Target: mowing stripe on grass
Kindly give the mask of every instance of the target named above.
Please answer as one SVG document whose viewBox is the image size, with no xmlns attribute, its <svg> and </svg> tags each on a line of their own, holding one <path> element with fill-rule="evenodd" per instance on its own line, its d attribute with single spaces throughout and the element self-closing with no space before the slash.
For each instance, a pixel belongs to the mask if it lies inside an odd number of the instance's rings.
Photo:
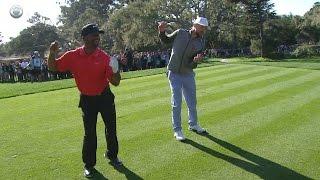
<svg viewBox="0 0 320 180">
<path fill-rule="evenodd" d="M 276 95 L 277 92 L 281 90 L 283 91 L 290 90 L 290 88 L 298 87 L 298 86 L 310 84 L 311 85 L 317 82 L 317 80 L 320 76 L 320 73 L 315 74 L 313 73 L 308 73 L 308 74 L 282 82 L 277 82 L 264 87 L 263 88 L 253 89 L 250 91 L 243 93 L 236 94 L 232 96 L 226 97 L 217 101 L 215 101 L 211 102 L 211 100 L 206 98 L 199 100 L 199 104 L 200 102 L 202 107 L 207 107 L 202 109 L 203 113 L 206 113 L 206 111 L 211 111 L 212 113 L 212 107 L 219 107 L 214 110 L 215 111 L 216 111 L 230 107 L 235 107 L 238 105 L 243 104 L 248 101 L 253 101 L 257 99 L 260 99 L 268 95 L 272 94 Z"/>
<path fill-rule="evenodd" d="M 132 106 L 130 106 L 126 105 L 126 108 L 120 110 L 126 111 L 128 108 L 130 111 L 135 110 L 140 110 L 142 106 L 144 108 L 148 106 L 148 107 L 152 104 L 153 106 L 158 105 L 169 100 L 170 98 L 171 97 L 163 98 L 164 95 L 169 93 L 169 88 L 167 87 L 163 87 L 164 89 L 168 89 L 165 91 L 161 91 L 156 94 L 159 95 L 155 98 L 154 99 L 154 94 L 157 93 L 153 91 L 156 89 L 150 89 L 143 91 L 146 92 L 150 92 L 152 93 L 148 93 L 150 98 L 146 98 L 145 93 L 139 93 L 139 99 L 136 99 L 135 97 L 134 102 L 136 103 L 141 102 L 145 104 L 146 105 L 138 106 L 134 105 L 136 104 L 131 103 L 132 99 L 130 99 L 127 95 L 124 102 L 123 100 L 123 103 L 132 104 Z M 121 106 L 121 100 L 117 100 L 117 101 Z M 208 83 L 205 81 L 200 81 L 200 83 Z M 145 101 L 145 99 L 150 99 L 147 101 Z M 245 73 L 249 73 L 250 75 L 250 71 Z M 121 94 L 122 94 L 122 92 L 118 92 Z M 138 91 L 139 92 L 143 90 Z M 157 88 L 156 90 L 158 90 Z M 151 103 L 152 102 L 154 103 Z"/>
<path fill-rule="evenodd" d="M 302 93 L 298 95 L 300 96 L 295 96 L 296 98 L 297 99 L 292 99 L 293 102 L 299 102 L 300 99 L 305 100 L 305 98 L 304 98 L 306 94 L 313 93 L 319 90 L 319 87 L 317 87 L 311 90 L 306 93 Z M 292 104 L 292 102 L 291 101 L 285 104 L 284 103 L 282 100 L 275 105 L 280 105 L 284 104 L 284 106 L 288 106 L 288 104 Z M 254 112 L 250 112 L 251 114 L 262 114 L 262 115 L 263 120 L 266 116 L 265 116 L 261 113 L 260 113 L 261 109 L 260 111 Z M 250 128 L 254 128 L 255 127 L 251 125 L 249 124 L 255 122 L 253 122 L 247 123 L 251 126 L 248 127 Z M 273 106 L 271 103 L 270 106 L 266 107 L 263 108 L 269 110 L 271 105 L 272 106 Z M 224 129 L 225 131 L 229 129 L 225 129 L 228 126 L 223 126 L 220 128 L 224 128 Z M 229 121 L 228 123 L 230 127 L 230 124 L 237 124 Z M 241 122 L 242 119 L 239 119 L 235 122 Z M 279 111 L 279 113 L 284 113 L 287 111 Z M 157 148 L 159 148 L 158 145 L 159 145 L 158 143 L 156 144 Z M 261 112 L 267 112 L 265 111 L 267 110 L 261 110 L 263 111 Z M 214 124 L 214 127 L 218 126 L 216 125 L 218 124 Z M 234 131 L 230 130 L 230 132 L 234 132 Z M 149 134 L 148 136 L 153 136 Z M 285 101 L 286 100 L 287 102 L 287 99 L 283 100 Z M 159 124 L 161 124 L 160 122 L 158 125 L 159 128 Z M 235 127 L 238 128 L 239 128 L 239 126 Z M 269 111 L 267 111 L 269 113 L 271 112 Z M 221 132 L 221 130 L 217 132 Z M 147 132 L 146 132 L 147 134 L 149 133 Z M 144 147 L 139 147 L 142 148 Z M 299 99 L 297 98 L 299 97 Z M 241 117 L 243 117 L 242 115 Z M 246 117 L 248 117 L 247 115 Z M 133 129 L 135 129 L 134 127 Z M 234 133 L 236 134 L 238 133 Z M 281 106 L 280 107 L 281 109 Z"/>
<path fill-rule="evenodd" d="M 319 121 L 320 111 L 318 111 L 320 85 L 318 81 L 320 75 L 319 71 L 296 69 L 252 66 L 253 65 L 227 65 L 197 69 L 198 108 L 200 123 L 211 132 L 211 136 L 206 137 L 197 135 L 186 130 L 187 125 L 186 121 L 187 115 L 185 103 L 182 110 L 183 128 L 187 137 L 191 139 L 187 144 L 177 142 L 173 137 L 171 122 L 170 92 L 167 80 L 164 74 L 140 78 L 124 80 L 120 87 L 114 88 L 118 112 L 118 129 L 120 148 L 120 156 L 128 170 L 129 176 L 135 174 L 147 179 L 236 179 L 279 178 L 279 174 L 285 179 L 290 173 L 294 175 L 291 179 L 307 176 L 316 179 L 320 176 L 316 166 L 319 161 Z M 15 179 L 20 178 L 28 179 L 33 178 L 58 179 L 62 177 L 69 179 L 80 179 L 82 175 L 81 150 L 83 131 L 83 127 L 79 109 L 77 107 L 78 99 L 77 90 L 75 88 L 5 99 L 0 99 L 1 109 L 6 111 L 0 111 L 1 125 L 0 129 L 3 134 L 0 138 L 1 146 L 0 165 L 5 172 L 3 178 Z M 97 169 L 109 179 L 126 179 L 125 175 L 120 173 L 107 164 L 102 155 L 106 149 L 103 130 L 103 123 L 99 117 L 97 129 L 98 134 Z M 31 105 L 25 106 L 26 101 Z"/>
<path fill-rule="evenodd" d="M 209 98 L 207 94 L 202 94 L 198 95 L 198 101 L 203 105 L 200 105 L 204 107 L 211 111 L 212 107 L 219 107 L 223 109 L 226 108 L 225 105 L 235 106 L 238 104 L 244 103 L 238 98 L 244 96 L 247 98 L 254 99 L 260 98 L 269 94 L 270 93 L 275 92 L 282 88 L 288 88 L 297 84 L 301 81 L 306 80 L 311 77 L 312 79 L 314 75 L 308 75 L 307 75 L 292 79 L 290 81 L 286 81 L 286 83 L 282 82 L 277 82 L 276 84 L 272 84 L 260 89 L 253 91 L 242 93 L 227 97 L 220 97 L 220 100 L 210 101 L 213 99 Z M 130 115 L 138 112 L 143 113 L 148 113 L 151 109 L 156 107 L 160 109 L 165 109 L 169 106 L 168 102 L 170 102 L 170 97 L 167 97 L 167 99 L 158 96 L 154 99 L 150 99 L 143 101 L 142 99 L 139 106 L 136 105 L 137 101 L 132 105 L 129 100 L 127 103 L 126 109 L 120 109 L 119 115 L 124 116 L 130 117 Z M 243 99 L 242 101 L 248 101 Z M 251 94 L 255 94 L 251 96 Z M 202 109 L 205 110 L 207 109 Z"/>
<path fill-rule="evenodd" d="M 320 112 L 315 109 L 316 105 L 320 103 L 320 98 L 318 97 L 301 106 L 300 105 L 294 110 L 292 110 L 287 113 L 281 112 L 283 113 L 266 124 L 253 128 L 245 134 L 232 138 L 232 142 L 245 142 L 247 148 L 253 148 L 257 151 L 259 151 L 270 159 L 274 159 L 276 161 L 281 159 L 280 163 L 285 166 L 291 166 L 295 170 L 304 174 L 308 174 L 309 177 L 316 179 L 315 177 L 319 177 L 319 171 L 314 171 L 307 173 L 306 169 L 301 164 L 308 161 L 299 155 L 301 154 L 311 154 L 317 151 L 313 148 L 311 149 L 307 147 L 315 147 L 320 145 L 320 143 L 315 137 L 320 133 L 319 129 L 310 128 L 313 125 L 319 124 L 318 118 L 320 114 Z M 264 172 L 270 172 L 278 179 L 277 175 L 282 175 L 279 173 L 275 173 L 276 169 L 269 165 L 269 167 L 265 167 Z M 252 157 L 245 157 L 254 161 L 259 159 Z M 290 177 L 290 174 L 286 174 L 286 179 Z M 290 101 L 295 102 L 300 99 L 290 100 Z M 314 129 L 313 133 L 307 130 Z M 270 109 L 270 113 L 275 112 Z M 277 151 L 273 151 L 273 149 L 278 149 Z M 257 117 L 257 121 L 259 121 L 259 117 Z M 226 172 L 221 171 L 221 174 Z M 227 125 L 233 124 L 231 122 Z M 227 136 L 226 133 L 223 137 Z M 256 163 L 261 164 L 259 161 Z"/>
<path fill-rule="evenodd" d="M 132 98 L 140 97 L 147 98 L 146 95 L 154 96 L 156 94 L 168 93 L 169 87 L 169 85 L 167 79 L 160 76 L 157 80 L 157 82 L 155 78 L 153 82 L 149 82 L 149 85 L 145 86 L 130 88 L 130 90 L 129 91 L 126 87 L 124 92 L 122 89 L 117 92 L 123 95 L 121 97 L 119 104 L 120 103 L 122 99 L 126 99 L 126 101 L 130 100 Z M 244 79 L 251 76 L 254 76 L 254 72 L 256 76 L 265 72 L 262 70 L 271 69 L 269 68 L 256 68 L 252 71 L 249 71 L 237 73 L 231 73 L 227 74 L 227 75 L 223 74 L 219 76 L 211 76 L 210 81 L 214 82 L 225 80 L 233 81 L 232 80 L 234 79 L 231 78 L 235 78 L 237 80 L 242 78 Z M 202 81 L 198 81 L 197 84 L 204 84 L 208 82 L 203 79 L 200 80 Z M 213 73 L 215 73 L 212 71 L 208 71 Z M 137 83 L 139 84 L 139 80 Z M 124 85 L 127 86 L 127 84 Z M 114 90 L 117 91 L 117 89 Z"/>
<path fill-rule="evenodd" d="M 236 110 L 237 113 L 229 113 L 233 115 L 220 115 L 224 112 L 219 113 L 218 111 L 217 115 L 220 119 L 218 120 L 206 121 L 207 123 L 212 122 L 206 125 L 212 127 L 218 136 L 223 136 L 226 138 L 230 139 L 232 134 L 237 134 L 241 132 L 246 133 L 246 129 L 251 129 L 260 126 L 260 127 L 267 123 L 273 123 L 272 121 L 289 113 L 294 112 L 306 105 L 314 100 L 317 100 L 318 97 L 316 92 L 320 87 L 316 86 L 311 89 L 307 88 L 304 89 L 299 92 L 295 91 L 288 92 L 288 95 L 276 98 L 271 101 L 266 100 L 257 107 L 249 108 L 253 106 L 247 105 L 239 107 L 239 110 Z M 218 133 L 222 130 L 229 131 L 234 133 L 227 135 Z M 201 117 L 205 119 L 213 116 L 207 115 Z M 238 113 L 240 111 L 243 113 Z"/>
<path fill-rule="evenodd" d="M 121 81 L 122 86 L 126 86 L 125 88 L 121 90 L 121 94 L 125 94 L 129 95 L 129 97 L 134 93 L 142 89 L 152 89 L 161 87 L 168 86 L 167 77 L 163 74 L 160 75 L 152 76 L 146 79 L 149 79 L 149 81 L 145 81 L 145 78 L 141 79 L 142 81 L 136 79 L 133 81 L 132 79 L 131 81 L 135 82 L 130 84 L 130 79 L 126 81 L 122 82 Z M 234 73 L 234 76 L 238 76 L 242 74 L 249 74 L 246 72 L 242 72 L 243 69 L 252 69 L 256 66 L 245 66 L 241 67 L 240 65 L 241 69 L 239 71 L 239 67 L 235 67 L 237 68 L 236 70 L 238 71 L 230 71 L 229 75 L 226 76 L 224 71 L 218 76 L 213 76 L 211 75 L 215 73 L 215 71 L 210 71 L 206 68 L 210 75 L 209 74 L 208 78 L 214 78 L 221 77 L 221 79 L 226 79 L 227 77 L 231 77 Z M 158 81 L 161 79 L 166 80 L 164 81 Z M 210 70 L 214 69 L 210 67 L 209 67 Z M 255 71 L 259 71 L 259 69 Z M 264 68 L 259 68 L 262 69 Z"/>
<path fill-rule="evenodd" d="M 221 106 L 223 107 L 220 106 L 222 110 L 226 107 Z M 213 112 L 216 111 L 215 109 Z M 305 88 L 308 89 L 308 87 Z M 285 98 L 287 97 L 282 97 Z M 133 129 L 135 129 L 134 127 Z M 212 111 L 211 110 L 211 112 L 212 112 Z M 149 120 L 149 119 L 148 118 L 148 120 Z"/>
<path fill-rule="evenodd" d="M 198 91 L 197 89 L 198 94 L 204 94 L 213 95 L 213 99 L 219 97 L 219 94 L 224 94 L 224 96 L 226 96 L 233 95 L 229 93 L 231 93 L 235 94 L 238 93 L 248 91 L 257 87 L 263 87 L 268 85 L 273 82 L 288 80 L 291 78 L 296 77 L 304 73 L 300 73 L 296 71 L 279 71 L 281 72 L 276 72 L 271 75 L 266 76 L 265 74 L 258 76 L 246 79 L 236 81 L 227 83 L 216 84 L 212 85 L 213 84 L 206 84 L 199 87 L 198 85 Z"/>
<path fill-rule="evenodd" d="M 219 130 L 220 133 L 222 129 L 226 127 L 224 123 L 230 124 L 234 124 L 234 126 L 229 126 L 229 128 L 235 128 L 229 131 L 238 132 L 245 132 L 245 129 L 241 128 L 253 128 L 256 126 L 262 125 L 264 122 L 259 121 L 253 122 L 246 122 L 245 117 L 252 117 L 254 118 L 253 114 L 263 115 L 261 118 L 267 122 L 271 119 L 271 120 L 278 116 L 281 116 L 283 112 L 290 112 L 296 109 L 298 105 L 303 105 L 313 99 L 305 99 L 306 94 L 313 93 L 313 98 L 317 97 L 315 92 L 320 89 L 317 87 L 309 91 L 305 92 L 304 91 L 300 94 L 295 94 L 294 98 L 290 99 L 286 97 L 280 98 L 276 101 L 274 101 L 269 104 L 268 102 L 259 109 L 249 109 L 249 110 L 245 107 L 239 107 L 239 111 L 248 112 L 237 116 L 232 117 L 227 115 L 227 118 L 220 119 L 219 123 L 216 121 L 212 121 L 211 124 L 214 123 L 213 127 Z M 158 122 L 156 126 L 161 128 L 162 123 L 157 120 L 162 119 L 160 115 L 155 122 L 151 119 L 147 119 L 149 125 Z M 132 126 L 131 125 L 133 133 L 137 128 L 142 127 L 146 127 L 139 123 L 138 122 L 136 126 Z M 273 104 L 277 105 L 276 107 L 281 107 L 272 111 Z M 266 115 L 264 115 L 270 111 L 274 113 Z M 243 126 L 238 126 L 239 122 L 243 123 Z M 129 129 L 125 131 L 132 135 Z M 201 119 L 207 119 L 203 116 L 200 116 Z M 219 113 L 220 117 L 224 113 Z M 298 103 L 293 104 L 292 101 Z M 229 130 L 228 128 L 224 130 Z M 210 121 L 206 121 L 207 123 Z M 296 93 L 298 92 L 293 92 Z M 149 132 L 144 132 L 147 133 Z"/>
<path fill-rule="evenodd" d="M 158 95 L 159 100 L 163 100 L 162 97 L 166 99 L 167 99 L 168 102 L 164 101 L 156 101 L 158 106 L 161 105 L 161 106 L 160 110 L 161 109 L 165 111 L 168 111 L 168 115 L 169 113 L 170 107 L 169 103 L 169 99 L 166 94 L 163 97 L 163 93 Z M 134 121 L 139 121 L 139 120 L 135 118 L 135 114 L 137 115 L 142 113 L 141 110 L 145 110 L 145 113 L 149 112 L 147 111 L 152 111 L 152 109 L 148 108 L 149 109 L 142 108 L 144 109 L 138 108 L 137 111 L 136 111 L 132 113 L 134 115 L 127 115 L 127 117 L 129 117 Z M 282 75 L 283 72 L 287 72 L 286 71 L 282 71 L 282 73 L 276 73 L 269 77 L 262 81 L 261 78 L 262 77 L 258 78 L 260 81 L 260 83 L 265 81 L 269 79 L 268 78 L 272 78 L 277 76 L 279 75 L 277 74 Z M 223 94 L 225 90 L 225 88 L 219 88 L 214 92 L 216 97 L 217 95 L 217 91 L 219 92 L 221 92 L 223 96 L 224 97 L 228 97 L 229 92 L 227 95 L 225 95 Z M 230 94 L 233 94 L 239 92 L 236 86 L 232 88 L 236 89 L 235 90 L 230 92 Z M 131 113 L 132 111 L 135 106 L 134 107 L 130 107 L 129 105 L 129 108 L 125 108 L 130 110 Z M 299 73 L 293 73 L 294 77 L 300 75 Z M 203 95 L 206 100 L 206 94 L 200 93 L 202 98 Z M 132 103 L 131 99 L 130 101 L 127 101 L 127 103 L 132 104 Z M 124 117 L 126 115 L 120 115 L 120 118 Z M 143 102 L 144 99 L 143 98 L 140 102 L 140 103 Z M 236 81 L 237 85 L 242 85 L 240 84 L 242 83 L 238 84 Z M 226 88 L 229 88 L 229 86 L 226 86 Z M 256 78 L 251 78 L 254 79 L 258 79 Z M 270 82 L 267 84 L 270 85 Z M 249 80 L 248 80 L 249 82 L 251 81 Z M 149 98 L 145 98 L 148 99 L 150 99 Z M 158 109 L 157 106 L 156 109 Z M 153 101 L 155 100 L 154 98 Z M 164 107 L 162 107 L 163 106 L 164 104 Z M 138 106 L 141 107 L 143 106 Z M 232 87 L 231 85 L 230 87 Z M 149 97 L 151 98 L 153 97 Z M 122 114 L 121 112 L 120 114 Z M 150 115 L 152 115 L 151 113 Z"/>
<path fill-rule="evenodd" d="M 301 98 L 304 98 L 305 94 L 306 93 L 301 93 L 303 94 L 298 96 Z M 319 89 L 319 87 L 317 87 L 316 90 L 312 90 L 314 91 L 318 91 Z M 160 148 L 157 146 L 160 144 L 156 144 L 157 148 Z M 133 129 L 135 129 L 134 127 Z M 142 148 L 141 146 L 140 148 Z M 296 99 L 295 100 L 296 102 Z M 282 105 L 282 102 L 281 103 Z M 269 107 L 268 106 L 268 108 L 269 108 Z M 160 149 L 158 149 L 158 150 L 159 150 Z M 161 150 L 161 152 L 162 152 L 162 151 Z M 171 158 L 172 158 L 172 157 L 171 156 Z"/>
<path fill-rule="evenodd" d="M 190 144 L 192 144 L 213 156 L 221 159 L 243 168 L 248 167 L 253 173 L 258 175 L 262 178 L 281 177 L 281 176 L 288 177 L 296 177 L 304 178 L 301 174 L 292 172 L 290 169 L 281 166 L 281 165 L 274 163 L 272 167 L 267 167 L 261 165 L 271 165 L 272 161 L 261 158 L 251 158 L 243 154 L 242 155 L 248 160 L 252 160 L 256 159 L 260 161 L 250 163 L 250 162 L 245 163 L 245 162 L 241 160 L 225 154 L 219 152 L 194 142 Z M 305 96 L 311 94 L 313 95 L 313 98 L 318 98 L 317 101 L 319 101 L 317 94 L 320 89 L 320 85 L 314 88 L 298 95 L 294 95 L 294 99 L 286 99 L 276 104 L 271 104 L 267 107 L 263 107 L 263 112 L 273 112 L 272 115 L 275 114 L 275 117 L 268 117 L 268 119 L 273 121 L 277 121 L 277 115 L 280 117 L 286 114 L 301 108 L 312 101 L 312 97 L 306 100 Z M 222 129 L 224 130 L 225 134 L 221 135 L 229 139 L 233 137 L 237 137 L 237 139 L 242 139 L 242 135 L 248 133 L 248 131 L 240 128 L 243 128 L 256 131 L 256 132 L 249 135 L 251 137 L 256 138 L 256 134 L 263 131 L 265 135 L 270 135 L 268 132 L 269 128 L 265 129 L 260 129 L 261 125 L 263 128 L 265 121 L 261 122 L 261 120 L 258 122 L 251 121 L 255 118 L 251 119 L 250 123 L 243 123 L 244 117 L 250 117 L 250 115 L 241 115 L 241 119 L 232 119 L 232 121 L 227 121 L 221 125 L 219 124 L 220 130 L 218 127 L 216 132 L 215 130 L 213 133 L 218 132 L 224 132 L 220 129 Z M 182 157 L 181 156 L 175 157 L 173 153 L 171 156 L 170 164 L 165 165 L 169 167 L 174 167 L 178 169 L 183 167 L 186 168 L 185 164 L 190 162 L 189 157 L 194 155 L 190 151 Z M 253 112 L 251 114 L 260 114 L 259 118 L 262 118 L 262 121 L 266 117 L 262 115 L 265 113 Z M 280 107 L 275 110 L 278 110 L 278 114 L 269 106 Z M 285 112 L 282 110 L 290 104 L 291 104 L 289 111 L 288 107 Z M 193 165 L 198 164 L 200 160 L 193 162 Z M 194 153 L 203 154 L 202 150 Z M 184 175 L 182 174 L 178 174 L 178 178 Z M 272 121 L 267 124 L 274 124 Z M 225 173 L 225 169 L 223 169 L 222 172 Z M 296 105 L 292 105 L 293 101 Z M 174 150 L 178 151 L 181 149 L 176 149 Z M 159 169 L 163 169 L 162 165 Z M 207 156 L 208 159 L 212 156 Z M 272 140 L 274 138 L 268 138 Z M 268 173 L 269 170 L 272 173 Z M 215 128 L 217 124 L 214 125 Z M 256 166 L 256 164 L 261 166 Z M 152 173 L 154 176 L 154 171 Z"/>
</svg>

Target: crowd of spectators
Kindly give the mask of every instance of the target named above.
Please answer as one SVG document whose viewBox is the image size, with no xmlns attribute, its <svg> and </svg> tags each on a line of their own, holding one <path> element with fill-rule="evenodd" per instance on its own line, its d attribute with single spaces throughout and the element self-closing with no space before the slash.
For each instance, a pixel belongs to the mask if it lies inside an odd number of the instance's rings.
<svg viewBox="0 0 320 180">
<path fill-rule="evenodd" d="M 289 45 L 291 46 L 285 45 L 281 45 L 277 47 L 277 52 L 285 55 L 291 54 L 298 46 L 299 45 Z"/>
<path fill-rule="evenodd" d="M 20 60 L 0 61 L 0 83 L 30 82 L 39 82 L 53 80 L 61 79 L 72 78 L 72 74 L 68 73 L 52 72 L 48 70 L 47 60 L 45 58 L 41 58 L 38 52 L 35 52 L 28 58 Z M 148 69 L 165 67 L 168 63 L 170 55 L 170 50 L 158 51 L 138 52 L 127 49 L 125 51 L 112 55 L 117 59 L 119 63 L 120 71 L 123 72 L 141 70 Z"/>
<path fill-rule="evenodd" d="M 54 80 L 72 78 L 72 74 L 67 72 L 68 73 L 53 72 L 49 71 L 46 59 L 40 57 L 39 53 L 35 51 L 31 54 L 30 58 L 23 59 L 11 61 L 0 61 L 0 83 L 28 82 L 38 82 Z M 154 51 L 148 51 L 140 52 L 134 51 L 127 47 L 125 50 L 111 56 L 117 58 L 119 63 L 120 71 L 123 72 L 141 70 L 165 67 L 168 64 L 170 56 L 170 50 Z M 211 58 L 220 57 L 243 56 L 247 56 L 251 55 L 250 48 L 245 48 L 243 49 L 208 49 L 203 52 L 204 56 Z"/>
<path fill-rule="evenodd" d="M 47 61 L 40 57 L 39 53 L 38 52 L 34 52 L 29 58 L 18 60 L 10 60 L 0 61 L 0 83 L 4 83 L 27 82 L 39 82 L 44 81 L 61 79 L 70 78 L 72 74 L 68 73 L 64 73 L 52 72 L 48 71 L 48 68 Z"/>
<path fill-rule="evenodd" d="M 164 67 L 168 64 L 170 56 L 170 52 L 169 50 L 159 51 L 136 52 L 129 49 L 125 49 L 127 50 L 120 52 L 119 54 L 115 54 L 112 56 L 116 57 L 119 63 L 120 71 L 124 72 L 128 71 L 145 70 L 145 69 L 160 68 Z"/>
<path fill-rule="evenodd" d="M 206 49 L 205 51 L 205 55 L 210 58 L 221 58 L 236 57 L 251 56 L 252 54 L 250 48 L 247 48 L 231 49 L 213 48 L 211 49 Z"/>
</svg>

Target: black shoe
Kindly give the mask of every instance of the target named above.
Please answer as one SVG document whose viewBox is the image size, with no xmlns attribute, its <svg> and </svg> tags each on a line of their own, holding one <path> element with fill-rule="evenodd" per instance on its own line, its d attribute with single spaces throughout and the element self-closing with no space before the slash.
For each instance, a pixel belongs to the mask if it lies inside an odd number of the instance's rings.
<svg viewBox="0 0 320 180">
<path fill-rule="evenodd" d="M 87 178 L 92 178 L 93 177 L 95 172 L 95 168 L 91 167 L 93 168 L 86 168 L 85 166 L 84 171 L 84 176 Z"/>
<path fill-rule="evenodd" d="M 106 154 L 105 152 L 104 157 L 109 159 L 110 160 L 109 164 L 111 164 L 113 166 L 118 167 L 123 165 L 122 161 L 117 157 L 115 158 L 110 158 L 107 156 L 107 152 Z"/>
<path fill-rule="evenodd" d="M 123 165 L 122 161 L 120 160 L 118 159 L 120 158 L 113 158 L 115 159 L 110 159 L 110 163 L 112 166 L 119 167 Z"/>
</svg>

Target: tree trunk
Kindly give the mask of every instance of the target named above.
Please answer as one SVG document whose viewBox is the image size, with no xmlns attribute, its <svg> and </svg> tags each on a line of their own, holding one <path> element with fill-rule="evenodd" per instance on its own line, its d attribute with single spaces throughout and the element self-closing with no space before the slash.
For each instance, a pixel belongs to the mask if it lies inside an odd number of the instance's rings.
<svg viewBox="0 0 320 180">
<path fill-rule="evenodd" d="M 264 55 L 264 36 L 263 25 L 264 21 L 263 23 L 263 17 L 262 17 L 263 15 L 261 11 L 262 7 L 261 9 L 261 3 L 258 4 L 259 20 L 259 34 L 261 43 L 260 46 L 260 57 L 264 57 L 265 53 Z"/>
<path fill-rule="evenodd" d="M 260 46 L 261 52 L 260 56 L 263 57 L 264 57 L 265 53 L 264 52 L 264 35 L 263 26 L 263 22 L 260 22 L 260 34 L 259 32 L 260 36 L 261 45 Z"/>
</svg>

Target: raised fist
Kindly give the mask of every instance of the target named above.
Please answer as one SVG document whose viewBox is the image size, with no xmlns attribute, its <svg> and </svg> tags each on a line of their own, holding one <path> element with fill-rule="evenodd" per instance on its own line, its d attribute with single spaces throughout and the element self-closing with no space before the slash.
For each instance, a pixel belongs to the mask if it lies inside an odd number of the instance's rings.
<svg viewBox="0 0 320 180">
<path fill-rule="evenodd" d="M 164 32 L 167 26 L 167 22 L 163 21 L 159 22 L 158 23 L 158 31 L 160 32 Z"/>
</svg>

